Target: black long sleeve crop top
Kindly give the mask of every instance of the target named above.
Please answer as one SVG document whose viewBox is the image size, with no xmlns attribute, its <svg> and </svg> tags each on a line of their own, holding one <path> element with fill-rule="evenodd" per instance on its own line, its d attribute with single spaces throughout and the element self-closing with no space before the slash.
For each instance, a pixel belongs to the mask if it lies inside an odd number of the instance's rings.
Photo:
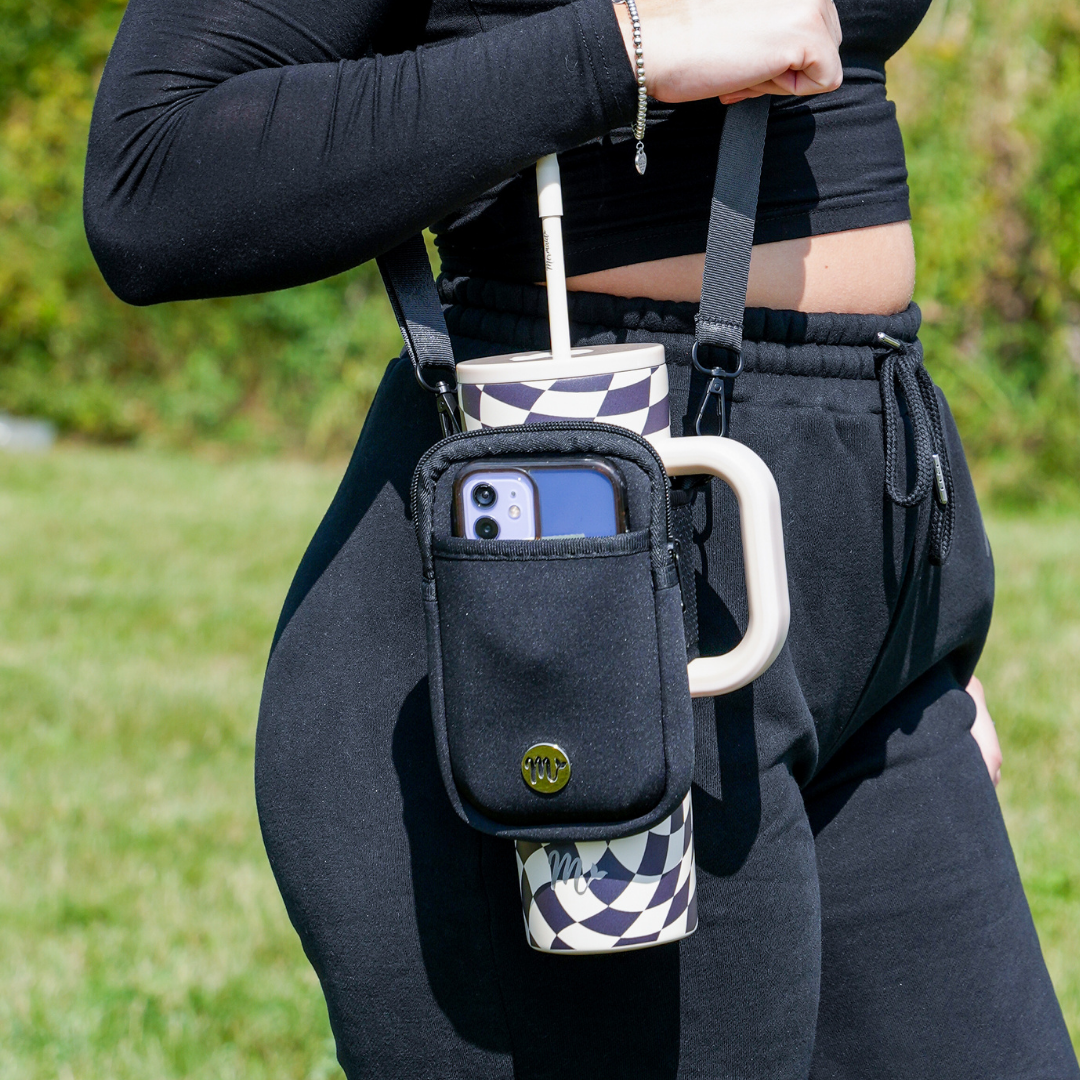
<svg viewBox="0 0 1080 1080">
<path fill-rule="evenodd" d="M 88 239 L 106 279 L 123 300 L 145 303 L 283 288 L 327 276 L 371 258 L 423 227 L 434 226 L 446 269 L 512 280 L 543 278 L 532 163 L 545 153 L 562 152 L 568 271 L 578 273 L 703 249 L 723 109 L 716 101 L 650 107 L 647 175 L 634 171 L 629 129 L 637 91 L 610 0 L 264 0 L 131 0 L 102 78 L 91 127 L 84 200 Z M 918 25 L 929 0 L 840 0 L 846 84 L 833 94 L 809 99 L 774 99 L 765 156 L 756 243 L 905 219 L 908 215 L 903 149 L 892 106 L 884 95 L 884 63 Z"/>
</svg>

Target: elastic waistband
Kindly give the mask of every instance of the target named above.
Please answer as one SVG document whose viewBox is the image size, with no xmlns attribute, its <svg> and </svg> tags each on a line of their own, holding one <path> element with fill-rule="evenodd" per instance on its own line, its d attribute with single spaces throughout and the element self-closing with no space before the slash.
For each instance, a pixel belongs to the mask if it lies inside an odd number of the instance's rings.
<svg viewBox="0 0 1080 1080">
<path fill-rule="evenodd" d="M 744 327 L 743 369 L 750 372 L 862 379 L 877 378 L 876 348 L 880 348 L 876 334 L 882 332 L 902 342 L 915 342 L 922 318 L 918 306 L 912 302 L 904 312 L 889 316 L 831 313 L 809 313 L 761 308 L 746 308 Z M 450 332 L 456 337 L 490 343 L 504 351 L 528 350 L 548 347 L 546 289 L 533 285 L 508 283 L 473 277 L 441 277 L 438 284 Z M 567 299 L 575 344 L 612 343 L 656 337 L 660 340 L 693 337 L 696 303 L 621 298 L 605 294 L 572 292 Z M 678 354 L 686 350 L 677 350 L 668 360 L 681 363 Z"/>
</svg>

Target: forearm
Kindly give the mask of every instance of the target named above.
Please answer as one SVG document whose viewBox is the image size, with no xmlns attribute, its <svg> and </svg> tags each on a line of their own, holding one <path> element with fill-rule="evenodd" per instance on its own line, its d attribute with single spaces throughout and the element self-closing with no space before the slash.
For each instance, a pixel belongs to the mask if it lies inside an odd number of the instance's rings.
<svg viewBox="0 0 1080 1080">
<path fill-rule="evenodd" d="M 267 30 L 272 47 L 252 47 L 250 27 L 240 35 L 223 26 L 222 5 L 209 12 L 190 0 L 182 21 L 174 3 L 159 11 L 155 0 L 139 0 L 140 8 L 130 12 L 102 82 L 90 137 L 85 203 L 88 238 L 108 282 L 125 299 L 138 303 L 240 293 L 292 286 L 343 270 L 376 255 L 549 152 L 581 143 L 628 119 L 634 107 L 634 82 L 616 24 L 606 0 L 585 0 L 449 43 L 398 55 L 328 59 L 337 49 L 314 33 L 288 41 L 278 20 Z M 205 30 L 214 48 L 196 39 Z"/>
</svg>

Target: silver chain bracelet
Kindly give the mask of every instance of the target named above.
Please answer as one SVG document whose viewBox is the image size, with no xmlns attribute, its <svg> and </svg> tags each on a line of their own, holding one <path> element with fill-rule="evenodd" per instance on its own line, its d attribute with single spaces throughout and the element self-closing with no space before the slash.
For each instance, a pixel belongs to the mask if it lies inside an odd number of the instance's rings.
<svg viewBox="0 0 1080 1080">
<path fill-rule="evenodd" d="M 633 136 L 637 142 L 634 163 L 639 174 L 644 175 L 647 163 L 643 142 L 645 132 L 647 109 L 647 94 L 643 55 L 640 19 L 635 0 L 620 0 L 625 4 L 631 20 L 636 66 L 636 76 L 638 87 L 637 115 L 633 127 Z"/>
</svg>

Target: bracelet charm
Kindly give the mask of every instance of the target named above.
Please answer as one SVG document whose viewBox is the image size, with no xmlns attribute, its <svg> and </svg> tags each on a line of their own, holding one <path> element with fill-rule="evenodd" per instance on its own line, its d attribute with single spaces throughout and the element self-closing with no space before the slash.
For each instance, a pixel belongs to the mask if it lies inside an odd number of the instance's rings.
<svg viewBox="0 0 1080 1080">
<path fill-rule="evenodd" d="M 643 55 L 640 19 L 635 0 L 620 0 L 627 8 L 631 20 L 635 57 L 636 77 L 638 88 L 637 115 L 632 129 L 636 145 L 634 164 L 638 173 L 644 175 L 647 165 L 647 158 L 643 143 L 645 131 L 647 110 L 647 94 Z"/>
</svg>

